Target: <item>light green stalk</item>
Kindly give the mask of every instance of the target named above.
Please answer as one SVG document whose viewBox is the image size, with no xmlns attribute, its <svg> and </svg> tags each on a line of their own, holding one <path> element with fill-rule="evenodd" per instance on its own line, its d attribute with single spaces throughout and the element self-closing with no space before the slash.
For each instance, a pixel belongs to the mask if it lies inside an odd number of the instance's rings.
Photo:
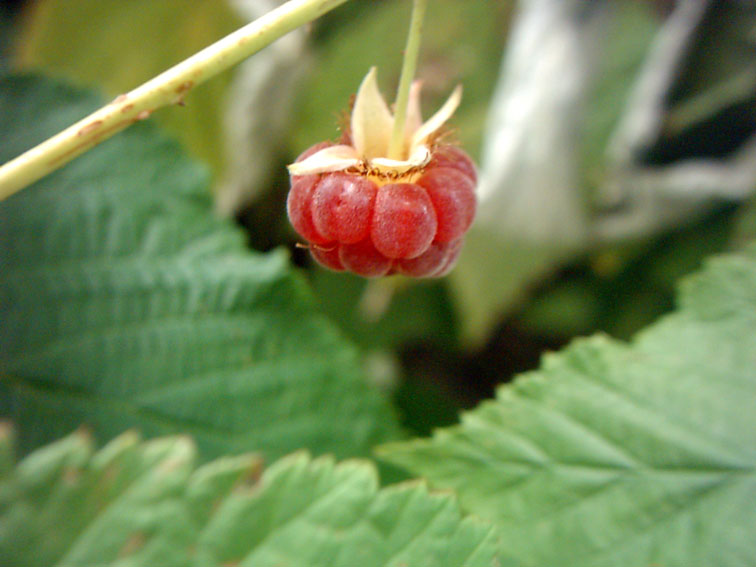
<svg viewBox="0 0 756 567">
<path fill-rule="evenodd" d="M 410 87 L 416 71 L 419 49 L 421 40 L 423 19 L 426 9 L 427 0 L 414 0 L 407 43 L 405 48 L 403 62 L 394 111 L 394 123 L 387 156 L 392 159 L 404 159 L 404 135 Z"/>
<path fill-rule="evenodd" d="M 161 107 L 181 103 L 191 89 L 252 55 L 285 34 L 342 4 L 348 0 L 292 0 L 197 53 L 128 93 L 120 95 L 112 102 L 49 139 L 0 167 L 0 200 L 4 199 L 62 166 L 74 158 L 132 124 L 145 119 Z"/>
</svg>

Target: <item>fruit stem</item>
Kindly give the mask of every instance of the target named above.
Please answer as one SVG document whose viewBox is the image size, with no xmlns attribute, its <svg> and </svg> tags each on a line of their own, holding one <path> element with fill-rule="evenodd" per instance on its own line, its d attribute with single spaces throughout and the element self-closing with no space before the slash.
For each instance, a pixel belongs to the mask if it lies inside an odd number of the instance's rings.
<svg viewBox="0 0 756 567">
<path fill-rule="evenodd" d="M 164 106 L 182 103 L 187 93 L 199 84 L 226 70 L 255 53 L 290 31 L 317 18 L 348 0 L 291 0 L 223 38 L 128 93 L 118 96 L 115 100 L 78 122 L 0 167 L 0 200 L 4 199 L 59 168 L 81 154 L 132 124 L 148 118 L 151 113 Z"/>
<path fill-rule="evenodd" d="M 424 16 L 427 4 L 426 0 L 414 0 L 413 5 L 409 31 L 405 49 L 399 85 L 397 91 L 394 112 L 394 123 L 388 151 L 388 158 L 397 160 L 405 158 L 404 135 L 410 87 L 416 70 Z"/>
</svg>

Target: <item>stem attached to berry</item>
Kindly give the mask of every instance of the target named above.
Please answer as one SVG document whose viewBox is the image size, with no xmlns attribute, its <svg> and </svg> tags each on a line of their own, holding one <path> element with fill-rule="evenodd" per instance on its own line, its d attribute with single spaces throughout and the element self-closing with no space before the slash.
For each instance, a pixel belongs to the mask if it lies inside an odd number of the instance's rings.
<svg viewBox="0 0 756 567">
<path fill-rule="evenodd" d="M 151 113 L 162 107 L 183 102 L 185 96 L 192 88 L 247 58 L 290 31 L 315 19 L 342 4 L 348 0 L 291 0 L 197 53 L 130 92 L 119 96 L 113 101 L 77 123 L 0 167 L 0 200 L 4 199 L 59 168 L 74 158 L 132 124 L 149 117 Z"/>
<path fill-rule="evenodd" d="M 403 62 L 394 110 L 394 123 L 387 156 L 391 159 L 400 160 L 407 157 L 403 155 L 405 150 L 404 146 L 405 126 L 410 87 L 415 74 L 422 32 L 422 26 L 427 3 L 426 0 L 414 0 L 407 43 L 405 48 Z"/>
</svg>

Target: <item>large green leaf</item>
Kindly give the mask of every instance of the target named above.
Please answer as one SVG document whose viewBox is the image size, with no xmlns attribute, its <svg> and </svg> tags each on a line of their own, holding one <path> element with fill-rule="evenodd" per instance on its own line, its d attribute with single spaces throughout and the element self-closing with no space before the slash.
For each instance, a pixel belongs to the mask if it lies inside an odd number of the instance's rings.
<svg viewBox="0 0 756 567">
<path fill-rule="evenodd" d="M 244 23 L 232 10 L 227 1 L 187 2 L 183 0 L 131 0 L 127 2 L 103 2 L 99 0 L 39 0 L 30 7 L 18 38 L 18 64 L 27 69 L 41 70 L 74 80 L 84 85 L 100 87 L 113 96 L 132 89 L 239 27 Z M 197 88 L 186 99 L 188 108 L 176 107 L 163 110 L 155 118 L 162 123 L 192 151 L 210 165 L 216 173 L 221 170 L 223 163 L 222 113 L 231 75 L 226 74 Z"/>
<path fill-rule="evenodd" d="M 449 495 L 431 495 L 422 484 L 410 484 L 379 490 L 376 472 L 370 463 L 354 461 L 337 464 L 330 458 L 311 459 L 302 452 L 280 460 L 260 477 L 260 463 L 250 456 L 221 459 L 195 469 L 193 445 L 187 438 L 161 438 L 141 445 L 134 434 L 124 434 L 95 454 L 86 434 L 78 433 L 37 451 L 13 467 L 8 427 L 0 429 L 0 563 L 6 567 L 84 567 L 99 566 L 162 567 L 267 566 L 338 567 L 402 566 L 425 567 L 491 567 L 502 564 L 497 557 L 497 543 L 490 525 L 461 517 L 456 504 Z"/>
<path fill-rule="evenodd" d="M 464 508 L 500 525 L 504 547 L 526 565 L 573 566 L 736 566 L 756 564 L 756 471 L 756 246 L 747 251 L 712 261 L 703 273 L 684 282 L 678 312 L 663 319 L 627 344 L 601 336 L 576 342 L 562 353 L 547 356 L 540 371 L 528 374 L 499 390 L 496 399 L 463 416 L 462 425 L 437 432 L 432 439 L 387 445 L 381 452 L 391 462 L 427 477 L 434 486 L 457 490 Z"/>
<path fill-rule="evenodd" d="M 331 451 L 343 456 L 366 453 L 374 443 L 397 435 L 396 421 L 386 401 L 364 383 L 356 352 L 315 309 L 301 279 L 293 274 L 282 251 L 263 256 L 246 251 L 240 231 L 212 216 L 206 174 L 148 125 L 141 123 L 0 205 L 0 307 L 0 412 L 17 420 L 24 449 L 60 436 L 81 423 L 90 424 L 105 438 L 134 426 L 149 434 L 181 431 L 193 434 L 206 455 L 258 449 L 273 457 L 304 446 L 316 453 Z M 83 115 L 98 103 L 76 91 L 25 77 L 0 82 L 0 129 L 3 133 L 0 161 L 11 157 Z"/>
</svg>

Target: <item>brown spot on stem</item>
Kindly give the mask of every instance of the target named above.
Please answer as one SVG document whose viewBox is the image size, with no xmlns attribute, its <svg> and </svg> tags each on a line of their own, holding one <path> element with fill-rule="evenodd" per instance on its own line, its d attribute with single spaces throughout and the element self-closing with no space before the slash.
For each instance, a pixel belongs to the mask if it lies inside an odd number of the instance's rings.
<svg viewBox="0 0 756 567">
<path fill-rule="evenodd" d="M 177 97 L 174 101 L 174 103 L 180 106 L 184 106 L 184 99 L 186 94 L 194 85 L 194 81 L 188 80 L 179 85 L 175 90 Z"/>
<path fill-rule="evenodd" d="M 136 115 L 136 119 L 139 120 L 144 120 L 148 119 L 151 114 L 150 110 L 145 109 L 140 112 Z"/>
<path fill-rule="evenodd" d="M 122 113 L 126 113 L 133 109 L 134 107 L 134 105 L 130 103 L 130 104 L 125 105 L 121 110 Z"/>
<path fill-rule="evenodd" d="M 53 169 L 57 168 L 61 163 L 65 163 L 73 156 L 75 156 L 87 149 L 97 144 L 102 138 L 106 138 L 110 135 L 121 130 L 135 121 L 132 119 L 126 119 L 118 122 L 104 129 L 100 129 L 94 136 L 84 139 L 78 144 L 62 154 L 47 162 L 48 166 Z M 77 134 L 79 136 L 83 135 L 81 130 Z M 88 127 L 86 126 L 82 130 L 84 130 Z"/>
<path fill-rule="evenodd" d="M 77 132 L 77 136 L 82 136 L 90 134 L 93 131 L 101 127 L 103 123 L 103 120 L 96 120 L 84 126 Z"/>
<path fill-rule="evenodd" d="M 194 85 L 194 81 L 189 80 L 184 82 L 174 91 L 178 94 L 183 94 L 190 90 Z"/>
</svg>

